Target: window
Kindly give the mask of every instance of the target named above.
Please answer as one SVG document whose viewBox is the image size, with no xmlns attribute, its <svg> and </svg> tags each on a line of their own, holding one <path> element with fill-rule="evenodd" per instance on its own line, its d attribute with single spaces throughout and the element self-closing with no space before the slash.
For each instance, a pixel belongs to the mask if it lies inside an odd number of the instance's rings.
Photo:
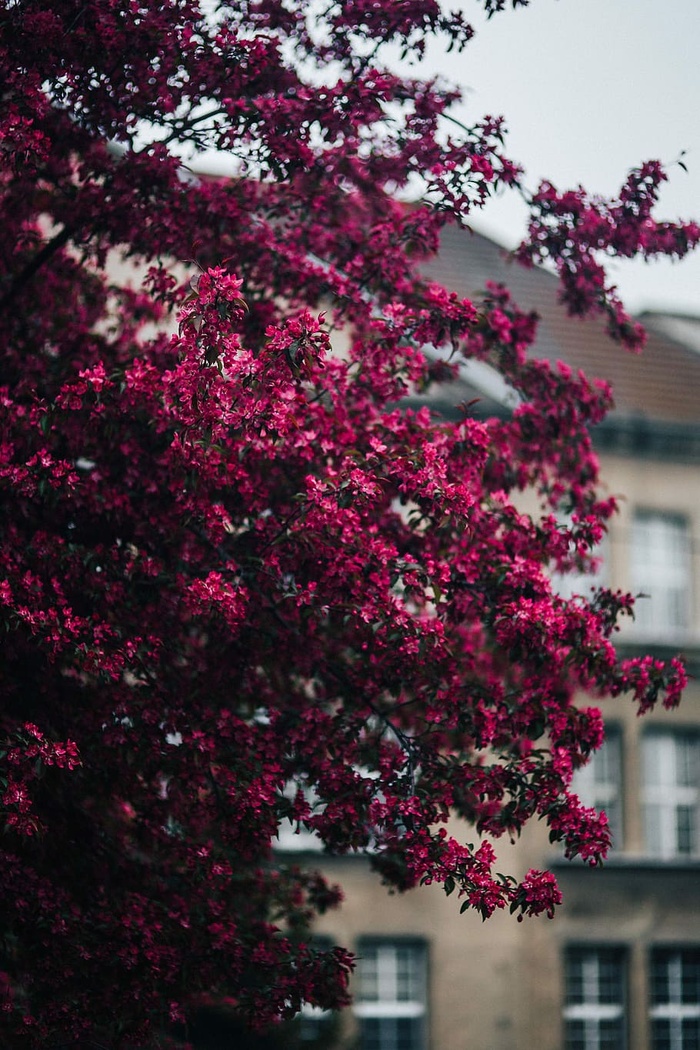
<svg viewBox="0 0 700 1050">
<path fill-rule="evenodd" d="M 624 993 L 624 955 L 618 948 L 570 948 L 565 955 L 565 998 L 564 1017 L 566 1050 L 624 1050 L 626 1043 Z"/>
<path fill-rule="evenodd" d="M 632 590 L 649 596 L 640 599 L 635 606 L 635 627 L 637 631 L 663 637 L 688 629 L 691 621 L 691 573 L 689 524 L 683 517 L 647 511 L 637 511 L 634 516 L 632 532 Z"/>
<path fill-rule="evenodd" d="M 298 1040 L 304 1050 L 313 1050 L 318 1046 L 327 1047 L 335 1031 L 338 1015 L 334 1012 L 305 1002 L 297 1016 L 297 1030 Z M 322 935 L 314 935 L 312 939 L 313 948 L 324 951 L 330 951 L 333 947 L 333 941 L 329 937 Z"/>
<path fill-rule="evenodd" d="M 606 533 L 600 542 L 591 552 L 596 560 L 591 568 L 586 572 L 572 570 L 568 572 L 552 571 L 552 588 L 555 594 L 564 599 L 570 599 L 576 595 L 590 599 L 592 590 L 606 586 L 608 581 L 608 538 Z M 557 514 L 560 525 L 568 529 L 574 527 L 570 515 Z"/>
<path fill-rule="evenodd" d="M 318 1044 L 326 1046 L 337 1016 L 331 1010 L 325 1010 L 320 1007 L 304 1004 L 298 1016 L 298 1038 L 301 1045 L 309 1050 Z"/>
<path fill-rule="evenodd" d="M 694 949 L 654 950 L 651 957 L 650 986 L 650 1014 L 653 1050 L 700 1050 L 700 950 Z"/>
<path fill-rule="evenodd" d="M 323 842 L 316 833 L 297 822 L 292 822 L 291 818 L 285 818 L 278 824 L 276 849 L 286 852 L 319 852 L 323 847 Z M 312 810 L 318 806 L 317 796 L 313 788 L 304 782 L 300 784 L 295 781 L 289 781 L 286 785 L 283 793 L 285 798 L 291 803 L 300 789 Z"/>
<path fill-rule="evenodd" d="M 425 944 L 421 941 L 405 940 L 363 940 L 359 946 L 358 973 L 359 986 L 354 1009 L 360 1025 L 362 1050 L 426 1050 L 426 1001 L 427 965 Z"/>
<path fill-rule="evenodd" d="M 699 760 L 698 737 L 695 733 L 655 730 L 646 734 L 643 742 L 644 804 L 646 845 L 650 854 L 661 858 L 690 857 L 697 856 L 699 851 L 698 828 Z"/>
<path fill-rule="evenodd" d="M 611 831 L 614 847 L 619 849 L 622 845 L 622 738 L 618 727 L 607 726 L 605 740 L 602 747 L 592 755 L 587 765 L 576 772 L 572 786 L 573 791 L 577 794 L 585 806 L 602 810 L 606 813 Z"/>
</svg>

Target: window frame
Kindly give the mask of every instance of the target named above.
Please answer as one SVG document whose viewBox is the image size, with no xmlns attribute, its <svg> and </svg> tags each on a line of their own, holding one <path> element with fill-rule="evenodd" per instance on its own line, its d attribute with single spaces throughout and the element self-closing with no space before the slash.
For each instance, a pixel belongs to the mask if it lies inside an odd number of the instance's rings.
<svg viewBox="0 0 700 1050">
<path fill-rule="evenodd" d="M 700 945 L 654 945 L 649 953 L 648 966 L 650 1047 L 654 1050 L 687 1050 L 687 1044 L 682 1024 L 686 1021 L 697 1021 L 697 1030 L 693 1037 L 693 1045 L 697 1046 L 700 1038 Z M 683 1003 L 683 985 L 684 979 L 683 968 L 684 956 L 686 961 L 698 967 L 697 983 L 698 987 L 696 1001 Z M 669 989 L 669 999 L 665 1001 L 655 1001 L 656 966 L 661 956 L 665 965 L 671 964 L 664 977 Z M 668 1031 L 661 1036 L 655 1025 L 668 1023 Z"/>
<path fill-rule="evenodd" d="M 700 858 L 700 732 L 694 727 L 681 727 L 653 726 L 647 727 L 642 736 L 642 798 L 645 853 L 666 861 L 691 860 Z M 685 785 L 678 773 L 684 766 L 679 745 L 681 741 L 688 749 L 691 783 Z M 681 828 L 680 811 L 684 809 L 691 812 L 685 827 L 690 839 L 688 850 L 680 846 Z M 652 778 L 652 747 L 654 762 L 658 768 L 658 781 Z M 652 818 L 652 806 L 658 810 L 658 817 Z M 658 844 L 654 841 L 658 834 Z"/>
<path fill-rule="evenodd" d="M 692 573 L 692 534 L 690 517 L 684 513 L 638 506 L 633 512 L 630 531 L 629 564 L 632 593 L 646 595 L 635 603 L 634 635 L 662 640 L 689 636 L 692 630 L 694 593 Z"/>
<path fill-rule="evenodd" d="M 367 1022 L 398 1021 L 415 1022 L 415 1027 L 410 1038 L 411 1050 L 428 1050 L 428 1001 L 429 991 L 428 946 L 425 939 L 417 936 L 388 936 L 363 936 L 357 943 L 357 984 L 353 1007 L 353 1012 L 360 1029 L 359 1047 L 365 1050 L 367 1037 Z M 400 986 L 401 977 L 398 953 L 401 949 L 415 953 L 414 972 L 403 979 L 417 984 L 413 995 L 402 996 Z M 368 979 L 363 972 L 363 967 L 372 952 L 377 952 L 375 981 L 377 989 L 376 997 L 367 995 L 362 983 Z M 397 1041 L 393 1040 L 386 1050 L 394 1050 Z M 392 952 L 395 958 L 390 962 Z"/>
<path fill-rule="evenodd" d="M 615 1033 L 615 1050 L 626 1050 L 628 1043 L 628 960 L 626 948 L 618 944 L 600 944 L 572 943 L 565 946 L 563 958 L 564 998 L 562 1013 L 563 1027 L 563 1044 L 566 1050 L 604 1050 L 611 1045 L 603 1041 L 605 1037 L 600 1025 L 607 1022 L 619 1022 L 619 1032 Z M 619 1001 L 601 1003 L 601 964 L 604 960 L 618 969 L 617 979 L 619 983 L 620 996 Z M 571 1002 L 574 978 L 571 965 L 578 958 L 582 959 L 582 973 L 581 978 L 583 997 L 581 1002 Z M 571 1025 L 583 1023 L 583 1042 L 573 1033 Z M 594 986 L 594 994 L 590 994 Z"/>
<path fill-rule="evenodd" d="M 327 1046 L 330 1035 L 335 1031 L 340 1012 L 304 1002 L 296 1016 L 299 1043 L 303 1047 Z M 311 937 L 311 946 L 315 949 L 328 952 L 334 948 L 335 944 L 334 938 L 327 934 L 315 934 Z"/>
</svg>

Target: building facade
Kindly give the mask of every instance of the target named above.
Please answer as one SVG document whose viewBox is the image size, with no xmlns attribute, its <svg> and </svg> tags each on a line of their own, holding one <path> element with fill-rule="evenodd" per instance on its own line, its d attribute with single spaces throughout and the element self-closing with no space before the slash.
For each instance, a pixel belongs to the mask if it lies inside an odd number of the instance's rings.
<svg viewBox="0 0 700 1050">
<path fill-rule="evenodd" d="M 530 827 L 516 845 L 496 843 L 503 869 L 522 875 L 530 866 L 555 870 L 566 901 L 554 919 L 515 920 L 499 913 L 484 923 L 434 886 L 390 897 L 362 858 L 312 857 L 346 891 L 343 907 L 320 922 L 318 934 L 357 951 L 353 1006 L 337 1019 L 309 1012 L 303 1021 L 310 1045 L 320 1036 L 333 1047 L 362 1050 L 700 1050 L 700 684 L 693 677 L 679 711 L 656 710 L 640 720 L 631 702 L 623 697 L 601 703 L 606 725 L 606 744 L 576 781 L 583 801 L 607 810 L 615 845 L 602 870 L 566 860 L 550 846 L 543 826 Z M 540 313 L 537 356 L 559 359 L 612 383 L 617 406 L 595 435 L 605 487 L 621 501 L 602 551 L 601 579 L 612 588 L 650 596 L 639 600 L 635 620 L 625 622 L 617 641 L 624 654 L 685 655 L 692 676 L 700 667 L 700 320 L 647 314 L 648 349 L 638 358 L 611 344 L 598 322 L 569 320 L 557 301 L 557 281 L 546 272 L 509 266 L 497 245 L 478 235 L 448 229 L 430 276 L 461 294 L 473 296 L 491 279 L 507 284 L 519 306 Z M 503 410 L 490 378 L 466 371 L 462 384 L 434 392 L 433 409 L 445 412 L 476 394 L 488 412 Z M 303 851 L 314 844 L 284 835 L 280 846 Z"/>
</svg>

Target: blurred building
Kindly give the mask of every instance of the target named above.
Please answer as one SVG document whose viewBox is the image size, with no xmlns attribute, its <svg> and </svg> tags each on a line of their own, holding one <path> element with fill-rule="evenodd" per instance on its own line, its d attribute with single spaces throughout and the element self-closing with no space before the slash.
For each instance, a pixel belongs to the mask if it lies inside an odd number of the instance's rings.
<svg viewBox="0 0 700 1050">
<path fill-rule="evenodd" d="M 607 810 L 614 832 L 614 849 L 603 870 L 562 860 L 540 825 L 529 828 L 517 845 L 497 844 L 504 869 L 521 875 L 530 867 L 555 869 L 566 901 L 555 918 L 516 921 L 499 913 L 484 924 L 435 886 L 390 897 L 362 858 L 312 858 L 346 890 L 344 906 L 319 924 L 319 933 L 358 952 L 354 1006 L 338 1019 L 309 1012 L 303 1023 L 310 1047 L 325 1031 L 332 1046 L 362 1050 L 700 1050 L 700 686 L 693 678 L 678 712 L 656 711 L 640 720 L 626 698 L 602 703 L 608 739 L 576 784 L 582 799 Z M 499 246 L 482 236 L 448 228 L 429 275 L 464 296 L 476 294 L 491 279 L 508 285 L 518 305 L 541 315 L 536 355 L 564 362 L 612 382 L 617 407 L 595 433 L 605 485 L 622 500 L 602 553 L 601 579 L 609 586 L 647 595 L 618 637 L 624 653 L 685 654 L 692 675 L 700 664 L 700 318 L 650 314 L 641 317 L 650 334 L 644 354 L 633 356 L 612 343 L 598 322 L 569 319 L 559 304 L 557 279 L 541 269 L 528 270 L 507 263 Z M 432 406 L 447 413 L 455 405 L 479 396 L 485 411 L 504 411 L 504 391 L 488 369 L 466 367 L 461 385 L 435 391 Z M 284 833 L 280 846 L 304 852 L 313 841 Z"/>
</svg>

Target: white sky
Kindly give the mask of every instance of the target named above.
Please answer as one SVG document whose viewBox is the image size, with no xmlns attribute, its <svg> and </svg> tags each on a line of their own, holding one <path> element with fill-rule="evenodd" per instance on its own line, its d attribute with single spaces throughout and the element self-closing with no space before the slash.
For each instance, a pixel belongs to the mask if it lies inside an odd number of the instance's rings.
<svg viewBox="0 0 700 1050">
<path fill-rule="evenodd" d="M 581 184 L 592 193 L 613 194 L 619 189 L 629 169 L 648 159 L 660 159 L 671 167 L 656 215 L 658 219 L 700 219 L 700 0 L 532 0 L 528 8 L 502 12 L 486 22 L 475 0 L 444 0 L 443 7 L 461 7 L 478 34 L 461 56 L 430 51 L 425 72 L 440 72 L 461 86 L 465 95 L 463 115 L 468 123 L 487 113 L 505 116 L 508 128 L 507 153 L 525 167 L 527 185 L 533 187 L 545 176 L 562 190 Z M 700 314 L 700 254 L 699 250 L 681 264 L 624 262 L 614 263 L 614 278 L 629 309 L 667 309 Z M 521 238 L 526 215 L 513 193 L 493 202 L 475 219 L 474 226 L 511 247 Z M 688 173 L 673 164 L 683 150 Z"/>
<path fill-rule="evenodd" d="M 525 168 L 527 186 L 534 189 L 543 177 L 562 190 L 582 185 L 593 194 L 616 195 L 630 169 L 649 159 L 660 159 L 668 168 L 669 181 L 664 185 L 656 219 L 700 219 L 700 0 L 530 0 L 530 7 L 502 12 L 487 21 L 477 0 L 440 0 L 444 9 L 460 8 L 478 32 L 461 56 L 430 48 L 425 62 L 410 71 L 425 76 L 440 73 L 461 87 L 465 98 L 459 114 L 468 124 L 487 114 L 504 116 L 509 130 L 505 152 Z M 629 310 L 659 309 L 700 315 L 700 249 L 680 263 L 613 261 L 608 270 Z M 512 248 L 525 232 L 526 211 L 516 194 L 510 193 L 495 200 L 474 216 L 473 226 Z M 230 163 L 223 155 L 205 154 L 198 169 L 230 173 Z M 674 163 L 682 153 L 687 172 Z"/>
</svg>

